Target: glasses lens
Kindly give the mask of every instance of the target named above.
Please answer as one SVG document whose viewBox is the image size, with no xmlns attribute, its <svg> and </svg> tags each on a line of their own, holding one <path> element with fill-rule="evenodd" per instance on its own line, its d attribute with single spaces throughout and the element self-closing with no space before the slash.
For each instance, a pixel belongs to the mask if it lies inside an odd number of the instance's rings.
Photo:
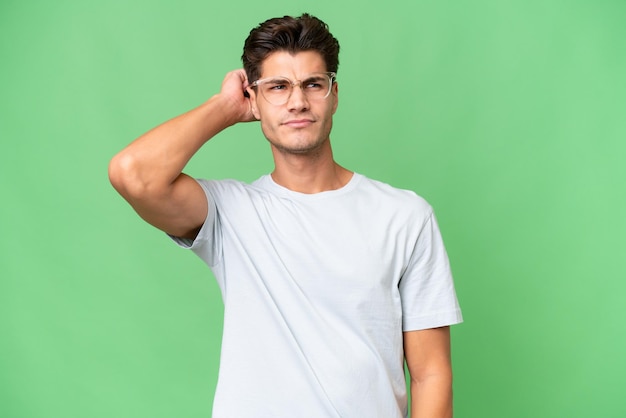
<svg viewBox="0 0 626 418">
<path fill-rule="evenodd" d="M 327 74 L 315 74 L 310 76 L 301 82 L 301 87 L 309 99 L 314 100 L 318 100 L 323 99 L 327 97 L 330 91 L 331 79 Z"/>
<path fill-rule="evenodd" d="M 272 104 L 279 105 L 286 103 L 291 94 L 293 87 L 290 80 L 282 77 L 277 77 L 265 81 L 258 86 L 266 100 Z"/>
<path fill-rule="evenodd" d="M 282 77 L 276 77 L 265 80 L 257 85 L 266 100 L 272 104 L 277 105 L 283 105 L 289 100 L 294 88 L 294 84 L 289 79 Z M 332 79 L 328 74 L 322 73 L 309 75 L 296 85 L 300 87 L 308 100 L 321 100 L 326 98 L 330 92 L 332 84 Z"/>
</svg>

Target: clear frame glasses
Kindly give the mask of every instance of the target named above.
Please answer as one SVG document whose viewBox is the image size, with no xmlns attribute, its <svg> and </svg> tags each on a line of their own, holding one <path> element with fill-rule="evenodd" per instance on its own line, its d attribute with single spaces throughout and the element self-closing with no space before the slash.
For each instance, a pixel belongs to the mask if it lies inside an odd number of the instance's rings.
<svg viewBox="0 0 626 418">
<path fill-rule="evenodd" d="M 328 97 L 337 74 L 333 72 L 327 72 L 325 73 L 313 73 L 308 75 L 301 80 L 293 81 L 287 77 L 279 76 L 268 77 L 254 81 L 251 86 L 257 89 L 267 102 L 273 105 L 279 106 L 287 103 L 292 94 L 295 87 L 299 86 L 307 99 L 313 101 L 322 100 Z"/>
</svg>

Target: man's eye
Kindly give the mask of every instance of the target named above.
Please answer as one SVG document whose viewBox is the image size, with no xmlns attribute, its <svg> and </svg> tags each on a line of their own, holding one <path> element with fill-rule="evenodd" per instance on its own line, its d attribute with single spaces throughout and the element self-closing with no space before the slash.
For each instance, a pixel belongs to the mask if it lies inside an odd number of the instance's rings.
<svg viewBox="0 0 626 418">
<path fill-rule="evenodd" d="M 285 84 L 272 84 L 267 86 L 270 91 L 280 91 L 285 90 L 289 87 Z"/>
<path fill-rule="evenodd" d="M 305 84 L 306 89 L 318 89 L 323 88 L 323 87 L 322 83 L 315 81 L 310 81 Z"/>
</svg>

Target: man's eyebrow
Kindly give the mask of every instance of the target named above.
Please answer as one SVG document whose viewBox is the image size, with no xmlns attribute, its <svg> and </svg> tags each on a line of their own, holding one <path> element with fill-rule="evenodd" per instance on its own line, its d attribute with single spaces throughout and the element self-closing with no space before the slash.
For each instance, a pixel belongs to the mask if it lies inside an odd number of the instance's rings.
<svg viewBox="0 0 626 418">
<path fill-rule="evenodd" d="M 275 75 L 273 76 L 263 77 L 259 79 L 263 81 L 264 82 L 269 82 L 288 81 L 286 80 L 293 81 L 288 77 L 279 75 Z M 314 73 L 314 74 L 307 75 L 303 78 L 300 80 L 305 81 L 316 80 L 323 79 L 325 75 L 321 74 Z"/>
<path fill-rule="evenodd" d="M 261 78 L 262 81 L 267 82 L 274 82 L 272 83 L 281 82 L 285 82 L 287 78 L 283 76 L 275 75 L 277 76 L 271 76 L 263 78 Z"/>
</svg>

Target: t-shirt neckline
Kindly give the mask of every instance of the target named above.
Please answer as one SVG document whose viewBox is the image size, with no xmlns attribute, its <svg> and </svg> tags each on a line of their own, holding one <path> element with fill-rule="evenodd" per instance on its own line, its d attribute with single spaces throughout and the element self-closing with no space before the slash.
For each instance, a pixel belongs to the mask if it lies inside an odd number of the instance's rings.
<svg viewBox="0 0 626 418">
<path fill-rule="evenodd" d="M 363 176 L 353 171 L 353 174 L 349 181 L 345 185 L 338 189 L 331 190 L 308 194 L 291 190 L 275 182 L 270 174 L 263 175 L 256 183 L 259 186 L 271 192 L 281 196 L 299 200 L 315 200 L 339 196 L 352 191 L 360 181 Z"/>
</svg>

